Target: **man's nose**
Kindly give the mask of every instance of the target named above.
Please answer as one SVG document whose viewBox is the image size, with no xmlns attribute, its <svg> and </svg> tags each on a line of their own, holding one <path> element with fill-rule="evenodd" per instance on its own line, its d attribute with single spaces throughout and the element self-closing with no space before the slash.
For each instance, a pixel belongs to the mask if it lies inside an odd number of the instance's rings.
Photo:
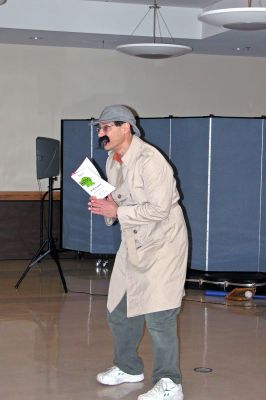
<svg viewBox="0 0 266 400">
<path fill-rule="evenodd" d="M 101 137 L 105 134 L 103 128 L 99 127 L 98 133 L 98 137 Z"/>
</svg>

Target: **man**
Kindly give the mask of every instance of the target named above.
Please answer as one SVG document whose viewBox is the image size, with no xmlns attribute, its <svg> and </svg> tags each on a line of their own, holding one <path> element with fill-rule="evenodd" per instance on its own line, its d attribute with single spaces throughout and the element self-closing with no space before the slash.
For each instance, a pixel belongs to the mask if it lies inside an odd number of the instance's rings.
<svg viewBox="0 0 266 400">
<path fill-rule="evenodd" d="M 177 319 L 183 294 L 187 263 L 187 250 L 188 246 L 186 226 L 181 208 L 178 203 L 179 197 L 172 169 L 169 164 L 157 149 L 141 140 L 135 118 L 130 109 L 122 105 L 113 105 L 105 108 L 98 121 L 98 137 L 103 140 L 104 149 L 109 152 L 106 167 L 108 181 L 117 188 L 108 198 L 100 200 L 92 197 L 89 203 L 89 209 L 92 213 L 104 216 L 106 221 L 110 226 L 116 219 L 120 223 L 122 240 L 115 261 L 111 277 L 107 305 L 109 326 L 114 338 L 114 366 L 106 371 L 97 375 L 97 380 L 104 385 L 115 385 L 127 382 L 138 382 L 144 380 L 143 363 L 136 351 L 143 334 L 144 321 L 151 336 L 153 348 L 154 362 L 152 377 L 154 387 L 146 393 L 139 396 L 138 400 L 157 399 L 182 400 L 183 396 L 178 361 Z"/>
</svg>

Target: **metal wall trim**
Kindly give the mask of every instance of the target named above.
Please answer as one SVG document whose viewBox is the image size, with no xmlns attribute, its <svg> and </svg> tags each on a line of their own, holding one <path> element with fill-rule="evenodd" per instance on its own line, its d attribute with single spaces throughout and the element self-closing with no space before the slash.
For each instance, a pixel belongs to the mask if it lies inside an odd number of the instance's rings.
<svg viewBox="0 0 266 400">
<path fill-rule="evenodd" d="M 209 124 L 209 133 L 208 154 L 208 173 L 207 194 L 207 210 L 206 231 L 206 271 L 210 270 L 209 269 L 209 236 L 210 216 L 210 195 L 211 175 L 211 162 L 212 142 L 212 117 L 210 117 Z"/>
</svg>

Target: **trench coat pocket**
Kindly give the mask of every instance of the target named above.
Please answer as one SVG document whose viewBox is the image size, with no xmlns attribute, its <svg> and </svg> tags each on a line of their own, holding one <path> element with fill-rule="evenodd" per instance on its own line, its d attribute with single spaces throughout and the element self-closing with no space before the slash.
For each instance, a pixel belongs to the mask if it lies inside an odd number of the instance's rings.
<svg viewBox="0 0 266 400">
<path fill-rule="evenodd" d="M 143 226 L 138 226 L 133 229 L 134 239 L 136 246 L 137 247 L 138 247 L 142 246 L 145 242 L 148 236 L 148 225 L 141 225 Z"/>
<path fill-rule="evenodd" d="M 165 236 L 165 232 L 162 228 L 162 224 L 157 222 L 157 223 L 153 222 L 155 223 L 144 224 L 146 225 L 140 225 L 133 229 L 135 240 L 136 247 L 137 249 L 143 246 L 145 246 L 145 244 L 149 245 L 151 242 L 156 243 L 163 241 L 163 240 Z"/>
<path fill-rule="evenodd" d="M 123 232 L 124 234 L 124 239 L 125 237 L 128 252 L 128 256 L 129 260 L 132 265 L 137 266 L 139 261 L 139 258 L 137 252 L 135 235 L 134 230 L 130 229 L 125 232 Z"/>
</svg>

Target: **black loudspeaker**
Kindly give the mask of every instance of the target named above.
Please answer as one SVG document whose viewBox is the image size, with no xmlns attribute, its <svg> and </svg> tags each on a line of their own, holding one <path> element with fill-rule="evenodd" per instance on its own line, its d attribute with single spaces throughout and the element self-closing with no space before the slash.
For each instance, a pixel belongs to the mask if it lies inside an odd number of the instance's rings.
<svg viewBox="0 0 266 400">
<path fill-rule="evenodd" d="M 36 137 L 36 157 L 37 175 L 37 179 L 49 178 L 59 175 L 59 141 L 55 139 L 43 137 Z"/>
</svg>

